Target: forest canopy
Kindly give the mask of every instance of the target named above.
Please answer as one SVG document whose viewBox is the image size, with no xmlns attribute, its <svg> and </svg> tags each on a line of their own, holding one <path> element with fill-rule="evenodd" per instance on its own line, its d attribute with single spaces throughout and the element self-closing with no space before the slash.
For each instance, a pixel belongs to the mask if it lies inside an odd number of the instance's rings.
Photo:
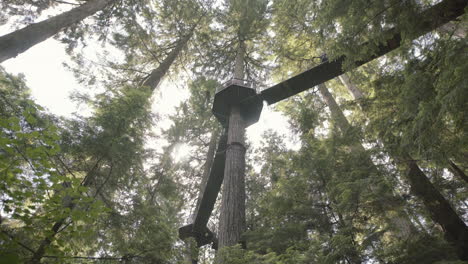
<svg viewBox="0 0 468 264">
<path fill-rule="evenodd" d="M 0 108 L 0 264 L 79 263 L 223 263 L 413 264 L 418 263 L 459 264 L 468 263 L 468 83 L 467 1 L 463 0 L 320 1 L 302 0 L 3 0 L 0 4 Z M 81 108 L 68 116 L 48 110 L 50 106 L 39 103 L 34 93 L 56 93 L 49 85 L 39 87 L 25 75 L 12 73 L 10 63 L 28 56 L 35 46 L 51 44 L 59 41 L 66 54 L 61 66 L 73 75 L 80 88 L 70 95 L 70 103 Z M 178 88 L 185 95 L 179 98 L 164 96 Z M 273 124 L 271 129 L 261 130 L 267 119 Z M 283 126 L 278 116 L 288 121 Z"/>
</svg>

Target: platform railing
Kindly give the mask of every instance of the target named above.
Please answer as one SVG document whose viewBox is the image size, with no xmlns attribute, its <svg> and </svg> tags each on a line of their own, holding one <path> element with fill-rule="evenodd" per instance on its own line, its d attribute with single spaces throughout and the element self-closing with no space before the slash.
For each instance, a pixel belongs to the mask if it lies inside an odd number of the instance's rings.
<svg viewBox="0 0 468 264">
<path fill-rule="evenodd" d="M 257 90 L 256 87 L 256 83 L 251 81 L 250 81 L 243 79 L 233 78 L 225 82 L 220 86 L 216 89 L 216 91 L 217 93 L 232 85 L 236 85 L 241 86 L 252 89 Z"/>
</svg>

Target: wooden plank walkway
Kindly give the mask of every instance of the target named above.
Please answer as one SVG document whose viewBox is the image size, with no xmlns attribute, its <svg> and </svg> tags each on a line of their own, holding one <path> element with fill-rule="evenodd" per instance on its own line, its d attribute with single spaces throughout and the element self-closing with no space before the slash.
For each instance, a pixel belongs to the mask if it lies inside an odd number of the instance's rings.
<svg viewBox="0 0 468 264">
<path fill-rule="evenodd" d="M 321 64 L 273 86 L 262 91 L 260 97 L 269 104 L 273 104 L 294 95 L 339 76 L 344 73 L 342 67 L 346 57 L 342 56 L 333 61 L 328 61 Z M 437 28 L 458 17 L 464 14 L 464 9 L 467 5 L 468 1 L 464 0 L 445 0 L 435 5 L 421 13 L 419 19 L 421 25 L 417 32 L 412 32 L 412 38 L 414 39 Z M 392 36 L 386 42 L 379 45 L 376 52 L 369 55 L 367 59 L 355 62 L 352 68 L 356 68 L 397 48 L 401 45 L 401 32 L 394 28 L 381 34 Z M 372 52 L 376 48 L 370 48 L 371 44 L 365 42 L 361 47 Z"/>
<path fill-rule="evenodd" d="M 212 167 L 201 199 L 200 205 L 195 212 L 194 223 L 190 224 L 179 229 L 179 236 L 181 239 L 185 239 L 189 237 L 194 237 L 200 247 L 214 241 L 214 248 L 217 244 L 216 237 L 207 227 L 207 224 L 217 198 L 224 176 L 225 158 L 225 154 L 227 146 L 227 136 L 224 132 L 220 137 Z"/>
<path fill-rule="evenodd" d="M 225 157 L 225 152 L 227 145 L 227 135 L 223 134 L 220 138 L 212 168 L 202 198 L 199 208 L 196 210 L 194 223 L 184 226 L 179 229 L 179 238 L 184 239 L 190 237 L 194 237 L 199 247 L 213 242 L 213 248 L 217 248 L 217 242 L 216 235 L 206 227 L 212 211 L 224 177 Z M 262 91 L 258 96 L 269 104 L 275 103 L 332 79 L 344 73 L 342 67 L 346 57 L 342 56 L 333 61 L 326 61 L 317 66 Z M 464 10 L 468 3 L 466 0 L 445 0 L 420 13 L 421 26 L 418 32 L 413 32 L 413 38 L 416 38 L 439 27 L 452 20 L 464 14 Z M 377 51 L 364 60 L 355 62 L 353 66 L 356 68 L 397 48 L 401 45 L 401 32 L 396 29 L 392 29 L 382 34 L 387 34 L 393 36 L 385 42 L 379 45 Z M 364 49 L 373 50 L 369 48 L 370 43 L 365 43 L 361 45 Z M 258 100 L 250 100 L 255 103 Z"/>
</svg>

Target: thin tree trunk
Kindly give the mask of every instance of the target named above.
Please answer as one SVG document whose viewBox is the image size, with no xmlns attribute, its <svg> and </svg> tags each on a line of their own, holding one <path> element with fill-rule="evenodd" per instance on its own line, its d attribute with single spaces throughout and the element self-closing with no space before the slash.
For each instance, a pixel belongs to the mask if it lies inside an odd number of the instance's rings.
<svg viewBox="0 0 468 264">
<path fill-rule="evenodd" d="M 339 106 L 329 91 L 325 84 L 321 83 L 323 84 L 318 85 L 318 87 L 319 91 L 326 103 L 330 111 L 332 118 L 335 122 L 342 133 L 346 133 L 351 127 L 345 116 L 341 110 Z"/>
<path fill-rule="evenodd" d="M 455 175 L 459 177 L 459 178 L 467 183 L 468 183 L 468 177 L 462 169 L 456 165 L 453 161 L 450 160 L 448 161 L 449 165 L 449 170 Z"/>
<path fill-rule="evenodd" d="M 240 107 L 233 104 L 229 118 L 228 133 L 228 147 L 226 151 L 225 175 L 219 224 L 219 248 L 235 245 L 241 241 L 241 234 L 246 230 L 245 203 L 245 153 L 246 151 L 244 139 L 246 125 L 240 113 Z M 234 78 L 239 79 L 244 79 L 244 66 L 245 46 L 244 42 L 240 39 L 236 58 Z"/>
<path fill-rule="evenodd" d="M 46 250 L 50 245 L 53 241 L 55 237 L 60 231 L 68 217 L 64 217 L 55 222 L 51 230 L 51 234 L 42 240 L 37 250 L 33 254 L 33 255 L 27 264 L 36 264 L 40 263 L 44 255 Z M 81 185 L 86 187 L 91 185 L 93 181 L 94 174 L 95 170 L 99 168 L 99 164 L 102 159 L 98 159 L 98 160 L 85 177 L 83 182 Z M 62 200 L 62 204 L 64 208 L 69 208 L 72 212 L 76 205 L 71 197 L 67 195 Z M 63 189 L 71 188 L 73 186 L 68 182 L 62 183 Z"/>
<path fill-rule="evenodd" d="M 243 41 L 239 41 L 239 44 L 236 56 L 234 74 L 234 78 L 242 80 L 244 77 L 244 66 L 245 48 L 245 44 Z"/>
<path fill-rule="evenodd" d="M 457 25 L 455 22 L 449 22 L 437 28 L 437 31 L 444 34 L 452 34 L 458 38 L 463 39 L 466 37 L 466 29 L 463 28 L 463 23 L 462 21 L 461 26 Z"/>
<path fill-rule="evenodd" d="M 393 226 L 395 230 L 395 234 L 398 238 L 405 239 L 409 238 L 416 230 L 408 216 L 403 212 L 397 212 L 397 215 L 392 215 L 390 212 L 386 211 L 387 205 L 383 199 L 378 202 L 380 208 L 385 211 L 385 219 L 389 224 Z M 321 94 L 330 110 L 332 117 L 335 121 L 339 129 L 344 133 L 350 132 L 351 126 L 337 103 L 332 95 L 328 90 L 325 84 L 318 85 L 320 94 Z M 351 148 L 353 153 L 357 153 L 366 154 L 364 162 L 366 163 L 369 169 L 369 174 L 372 173 L 381 174 L 368 154 L 367 156 L 365 149 L 360 142 L 357 140 L 351 143 Z M 372 185 L 370 186 L 371 192 L 374 189 Z M 358 90 L 356 89 L 357 93 L 363 94 Z"/>
<path fill-rule="evenodd" d="M 433 185 L 414 160 L 407 154 L 405 163 L 407 164 L 408 169 L 407 178 L 410 184 L 411 191 L 422 200 L 433 221 L 439 224 L 443 229 L 446 240 L 454 246 L 460 259 L 465 261 L 468 260 L 468 228 L 462 219 L 457 214 L 450 204 Z"/>
<path fill-rule="evenodd" d="M 113 1 L 111 0 L 91 0 L 79 6 L 61 14 L 37 23 L 32 24 L 13 32 L 0 37 L 0 63 L 17 55 L 24 52 L 33 46 L 49 38 L 58 33 L 65 28 L 70 26 L 103 9 Z"/>
<path fill-rule="evenodd" d="M 176 46 L 167 56 L 160 64 L 157 68 L 153 69 L 149 75 L 143 81 L 141 85 L 149 87 L 153 91 L 156 89 L 162 79 L 168 71 L 169 69 L 181 52 L 186 46 L 188 42 L 192 36 L 195 29 L 196 25 L 195 25 L 188 34 L 181 38 L 178 42 Z"/>
<path fill-rule="evenodd" d="M 406 177 L 410 185 L 411 192 L 422 200 L 433 221 L 439 224 L 443 229 L 446 240 L 454 246 L 460 259 L 463 260 L 468 260 L 468 228 L 462 219 L 458 215 L 447 200 L 443 196 L 433 185 L 429 179 L 421 169 L 413 158 L 408 154 L 410 153 L 402 152 L 403 160 L 393 159 L 409 168 Z M 352 94 L 351 89 L 344 84 Z M 358 100 L 363 98 L 354 98 Z"/>
</svg>

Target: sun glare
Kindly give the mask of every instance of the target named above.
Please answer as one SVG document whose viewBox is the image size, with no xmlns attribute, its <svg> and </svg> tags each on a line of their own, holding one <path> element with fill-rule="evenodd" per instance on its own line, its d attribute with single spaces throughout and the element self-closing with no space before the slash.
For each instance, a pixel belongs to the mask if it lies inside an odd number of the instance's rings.
<svg viewBox="0 0 468 264">
<path fill-rule="evenodd" d="M 189 156 L 191 149 L 189 145 L 184 143 L 177 143 L 172 153 L 172 157 L 174 160 L 174 161 L 178 163 L 187 160 L 188 156 Z"/>
</svg>

